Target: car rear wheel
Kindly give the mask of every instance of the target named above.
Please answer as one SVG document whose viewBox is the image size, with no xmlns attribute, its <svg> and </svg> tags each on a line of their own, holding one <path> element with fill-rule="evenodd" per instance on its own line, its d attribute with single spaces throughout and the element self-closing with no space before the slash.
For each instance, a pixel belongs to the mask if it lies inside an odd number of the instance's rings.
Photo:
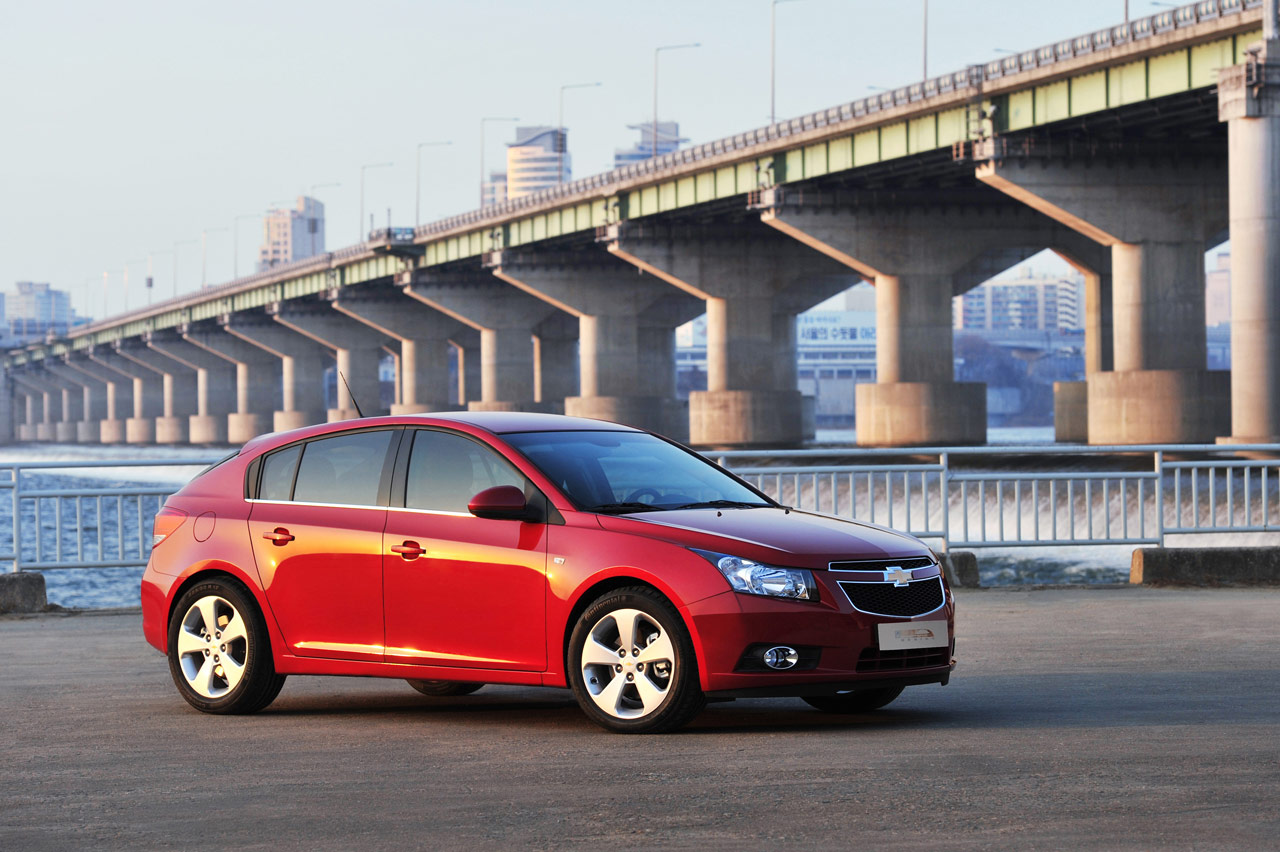
<svg viewBox="0 0 1280 852">
<path fill-rule="evenodd" d="M 687 724 L 706 704 L 699 686 L 695 656 L 689 634 L 675 608 L 664 597 L 647 587 L 632 587 L 611 591 L 587 608 L 574 627 L 569 647 L 569 677 L 576 699 L 588 717 L 609 730 L 621 733 L 662 733 Z"/>
<path fill-rule="evenodd" d="M 813 707 L 824 712 L 848 714 L 872 711 L 888 705 L 902 693 L 904 686 L 879 689 L 840 693 L 833 695 L 803 697 L 804 701 Z"/>
<path fill-rule="evenodd" d="M 257 712 L 271 703 L 283 687 L 286 677 L 275 673 L 265 621 L 251 595 L 238 583 L 226 577 L 199 583 L 184 593 L 173 610 L 168 632 L 168 656 L 171 675 L 182 697 L 197 710 L 217 714 L 241 714 Z"/>
<path fill-rule="evenodd" d="M 485 685 L 481 683 L 457 682 L 440 680 L 423 680 L 407 679 L 406 682 L 414 689 L 423 695 L 435 697 L 460 696 L 474 693 Z"/>
</svg>

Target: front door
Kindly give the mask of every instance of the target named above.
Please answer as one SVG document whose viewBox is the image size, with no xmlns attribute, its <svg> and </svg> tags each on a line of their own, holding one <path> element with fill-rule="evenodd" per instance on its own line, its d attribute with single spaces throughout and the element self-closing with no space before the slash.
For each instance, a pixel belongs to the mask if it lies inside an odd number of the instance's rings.
<svg viewBox="0 0 1280 852">
<path fill-rule="evenodd" d="M 499 484 L 528 488 L 525 477 L 489 447 L 457 433 L 422 428 L 413 433 L 402 504 L 397 494 L 388 513 L 383 552 L 385 592 L 386 652 L 388 661 L 448 666 L 540 671 L 546 668 L 545 598 L 547 537 L 545 524 L 477 518 L 466 507 L 476 493 Z"/>
</svg>

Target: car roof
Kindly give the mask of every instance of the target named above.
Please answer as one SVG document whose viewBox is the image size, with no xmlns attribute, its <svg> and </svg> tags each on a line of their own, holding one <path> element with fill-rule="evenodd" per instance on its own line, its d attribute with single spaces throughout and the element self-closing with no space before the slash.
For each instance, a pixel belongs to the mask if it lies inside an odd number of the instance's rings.
<svg viewBox="0 0 1280 852">
<path fill-rule="evenodd" d="M 415 414 L 367 417 L 309 426 L 283 432 L 275 432 L 255 437 L 245 444 L 242 453 L 249 453 L 282 446 L 296 440 L 327 434 L 336 434 L 346 430 L 401 425 L 431 425 L 442 426 L 457 425 L 486 431 L 496 435 L 524 432 L 577 431 L 615 431 L 638 432 L 642 430 L 609 421 L 534 412 L 490 411 L 448 411 Z"/>
</svg>

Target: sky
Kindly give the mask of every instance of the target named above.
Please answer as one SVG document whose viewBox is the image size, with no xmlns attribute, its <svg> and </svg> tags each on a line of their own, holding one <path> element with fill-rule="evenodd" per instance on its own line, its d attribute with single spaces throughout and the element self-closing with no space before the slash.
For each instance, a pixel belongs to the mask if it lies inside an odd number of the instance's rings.
<svg viewBox="0 0 1280 852">
<path fill-rule="evenodd" d="M 0 292 L 23 280 L 45 281 L 72 292 L 77 311 L 101 316 L 107 272 L 106 307 L 113 312 L 146 304 L 142 283 L 151 257 L 158 300 L 174 292 L 183 293 L 251 272 L 261 233 L 260 213 L 311 192 L 325 204 L 328 249 L 354 244 L 360 237 L 361 166 L 390 162 L 365 171 L 364 209 L 381 224 L 414 225 L 418 143 L 451 142 L 421 149 L 421 221 L 434 221 L 478 206 L 483 117 L 518 117 L 521 125 L 555 125 L 561 85 L 601 83 L 564 92 L 565 118 L 575 178 L 608 170 L 615 148 L 631 147 L 637 134 L 626 126 L 652 119 L 654 47 L 697 42 L 699 47 L 661 53 L 659 119 L 679 121 L 682 135 L 699 144 L 768 123 L 770 0 L 437 0 L 137 2 L 4 1 L 0 11 Z M 786 0 L 777 6 L 777 112 L 780 119 L 840 104 L 923 78 L 923 0 Z M 1120 23 L 1124 0 L 932 0 L 928 4 L 928 71 L 936 75 Z M 484 136 L 486 168 L 500 167 L 517 123 L 488 122 Z M 1129 0 L 1132 17 L 1159 12 L 1159 3 Z"/>
</svg>

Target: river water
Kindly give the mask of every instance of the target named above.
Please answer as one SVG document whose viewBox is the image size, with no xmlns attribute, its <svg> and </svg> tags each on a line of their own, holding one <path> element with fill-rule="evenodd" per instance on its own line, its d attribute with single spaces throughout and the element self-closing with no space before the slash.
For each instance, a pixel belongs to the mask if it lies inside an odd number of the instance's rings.
<svg viewBox="0 0 1280 852">
<path fill-rule="evenodd" d="M 1124 546 L 1094 546 L 1088 547 L 983 550 L 978 553 L 981 578 L 984 585 L 1125 582 L 1132 548 Z M 44 570 L 49 601 L 65 607 L 86 608 L 137 607 L 142 568 L 87 568 Z M 231 449 L 38 444 L 0 446 L 0 464 L 57 462 L 216 459 Z M 103 485 L 178 489 L 201 467 L 163 465 L 154 467 L 128 467 L 24 473 L 24 487 L 86 488 Z M 94 558 L 100 533 L 104 557 L 111 558 L 119 546 L 118 535 L 122 534 L 126 554 L 138 554 L 139 529 L 134 510 L 123 512 L 118 520 L 108 507 L 100 520 L 94 515 L 85 521 L 83 558 Z M 1002 445 L 1051 443 L 1052 427 L 989 429 L 989 442 Z M 853 430 L 819 431 L 818 444 L 851 444 L 854 438 Z M 10 549 L 12 536 L 11 524 L 0 521 L 0 553 Z M 35 559 L 34 543 L 22 542 L 25 560 Z M 63 555 L 75 552 L 75 542 L 64 540 Z M 42 518 L 47 542 L 53 520 Z M 34 521 L 32 508 L 26 506 L 24 524 Z M 146 498 L 155 502 L 145 505 L 150 516 L 159 500 Z M 141 530 L 144 543 L 150 539 L 149 528 Z M 1 519 L 8 517 L 7 494 L 5 504 Z M 64 517 L 64 528 L 72 522 Z"/>
</svg>

